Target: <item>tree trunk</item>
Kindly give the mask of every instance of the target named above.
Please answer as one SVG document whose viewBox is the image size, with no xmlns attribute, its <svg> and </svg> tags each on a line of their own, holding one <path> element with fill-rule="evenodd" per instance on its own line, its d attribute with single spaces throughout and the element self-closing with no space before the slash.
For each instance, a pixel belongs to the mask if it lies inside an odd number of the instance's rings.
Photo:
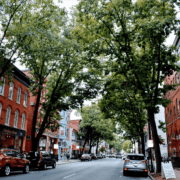
<svg viewBox="0 0 180 180">
<path fill-rule="evenodd" d="M 156 166 L 156 172 L 161 172 L 161 156 L 159 144 L 159 137 L 158 137 L 156 125 L 154 117 L 154 110 L 152 109 L 148 109 L 148 113 L 149 119 L 151 126 L 152 133 L 154 145 L 155 150 Z"/>
<path fill-rule="evenodd" d="M 96 155 L 98 152 L 98 147 L 99 141 L 97 141 L 96 150 Z"/>
<path fill-rule="evenodd" d="M 34 112 L 33 116 L 32 129 L 31 133 L 32 139 L 32 144 L 31 148 L 32 146 L 32 151 L 37 151 L 38 147 L 39 140 L 37 141 L 35 134 L 36 136 L 36 125 L 38 112 L 39 104 L 40 100 L 41 92 L 38 92 L 38 95 L 36 101 Z"/>
<path fill-rule="evenodd" d="M 144 145 L 145 147 L 144 138 L 144 133 L 141 133 L 141 140 L 142 150 L 142 154 L 146 155 L 145 154 L 145 149 Z"/>
</svg>

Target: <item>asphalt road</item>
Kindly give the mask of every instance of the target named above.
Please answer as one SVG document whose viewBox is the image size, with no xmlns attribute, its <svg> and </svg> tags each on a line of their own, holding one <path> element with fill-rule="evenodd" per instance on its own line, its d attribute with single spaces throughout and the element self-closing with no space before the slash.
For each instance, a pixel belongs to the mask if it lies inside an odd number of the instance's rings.
<svg viewBox="0 0 180 180">
<path fill-rule="evenodd" d="M 3 180 L 131 180 L 135 179 L 140 180 L 150 180 L 150 178 L 148 177 L 141 177 L 140 175 L 136 174 L 132 174 L 132 172 L 130 176 L 123 176 L 123 162 L 125 162 L 121 159 L 109 158 L 104 158 L 106 159 L 93 160 L 89 162 L 90 161 L 72 163 L 68 164 L 59 165 L 54 169 L 53 170 L 50 166 L 47 170 L 41 170 L 35 169 L 31 170 L 28 174 L 24 174 L 21 172 L 11 172 L 10 176 L 6 177 L 1 174 L 0 175 L 0 179 Z"/>
</svg>

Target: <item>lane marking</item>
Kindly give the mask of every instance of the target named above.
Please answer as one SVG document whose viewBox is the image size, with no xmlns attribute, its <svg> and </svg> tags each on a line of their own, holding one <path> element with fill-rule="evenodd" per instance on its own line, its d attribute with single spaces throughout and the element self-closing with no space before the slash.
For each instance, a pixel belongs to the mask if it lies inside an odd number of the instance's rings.
<svg viewBox="0 0 180 180">
<path fill-rule="evenodd" d="M 63 178 L 67 178 L 72 176 L 76 174 L 72 174 Z"/>
</svg>

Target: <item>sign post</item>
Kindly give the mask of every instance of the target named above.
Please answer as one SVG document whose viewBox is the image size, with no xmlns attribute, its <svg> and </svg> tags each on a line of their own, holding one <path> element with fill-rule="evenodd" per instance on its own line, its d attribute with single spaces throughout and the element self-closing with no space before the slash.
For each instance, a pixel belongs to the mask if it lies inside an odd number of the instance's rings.
<svg viewBox="0 0 180 180">
<path fill-rule="evenodd" d="M 163 162 L 161 163 L 162 167 L 162 178 L 165 177 L 167 179 L 176 179 L 176 178 L 173 167 L 172 166 L 172 162 L 164 163 Z"/>
</svg>

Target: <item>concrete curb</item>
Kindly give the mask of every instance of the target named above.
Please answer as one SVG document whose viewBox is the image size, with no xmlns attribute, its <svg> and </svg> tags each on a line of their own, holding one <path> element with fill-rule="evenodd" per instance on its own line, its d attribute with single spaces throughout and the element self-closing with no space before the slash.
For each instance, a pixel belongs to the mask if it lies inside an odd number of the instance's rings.
<svg viewBox="0 0 180 180">
<path fill-rule="evenodd" d="M 150 180 L 155 180 L 149 173 L 148 176 L 152 179 Z"/>
</svg>

